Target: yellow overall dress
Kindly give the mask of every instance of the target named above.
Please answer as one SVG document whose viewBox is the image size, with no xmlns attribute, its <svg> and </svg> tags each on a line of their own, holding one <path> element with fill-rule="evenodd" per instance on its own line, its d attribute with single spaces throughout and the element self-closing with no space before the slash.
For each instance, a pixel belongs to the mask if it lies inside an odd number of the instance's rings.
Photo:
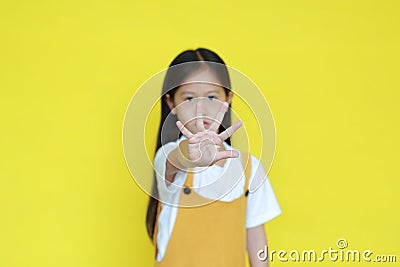
<svg viewBox="0 0 400 267">
<path fill-rule="evenodd" d="M 246 259 L 246 214 L 248 187 L 250 172 L 250 165 L 249 154 L 242 154 L 242 162 L 246 178 L 245 187 L 243 195 L 236 199 L 230 202 L 214 201 L 209 204 L 196 207 L 182 208 L 181 206 L 178 211 L 174 227 L 166 250 L 163 259 L 159 262 L 155 261 L 155 267 L 220 267 L 228 266 L 231 267 L 244 267 Z M 185 183 L 180 193 L 180 203 L 187 205 L 191 203 L 207 203 L 207 199 L 194 192 L 192 184 L 193 173 L 189 171 Z M 157 222 L 156 224 L 153 242 L 155 246 L 155 255 L 157 255 Z M 162 207 L 159 202 L 158 214 Z"/>
</svg>

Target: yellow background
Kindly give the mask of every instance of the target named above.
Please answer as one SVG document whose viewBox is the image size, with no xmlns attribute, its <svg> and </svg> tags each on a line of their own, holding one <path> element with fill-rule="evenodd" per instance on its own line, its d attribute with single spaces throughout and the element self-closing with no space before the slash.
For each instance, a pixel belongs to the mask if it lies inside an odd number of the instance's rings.
<svg viewBox="0 0 400 267">
<path fill-rule="evenodd" d="M 346 238 L 350 249 L 370 249 L 376 254 L 393 254 L 400 258 L 399 171 L 399 53 L 399 1 L 236 1 L 163 1 L 142 3 L 130 1 L 3 1 L 0 6 L 0 61 L 1 114 L 0 133 L 0 266 L 83 266 L 151 266 L 153 248 L 146 235 L 144 225 L 147 197 L 134 182 L 126 166 L 122 149 L 122 127 L 125 111 L 133 94 L 147 78 L 165 68 L 178 53 L 189 48 L 206 47 L 218 52 L 226 62 L 246 74 L 261 88 L 271 107 L 276 124 L 277 150 L 269 176 L 284 214 L 265 224 L 271 250 L 313 249 L 317 251 L 336 246 L 337 238 Z M 272 266 L 307 266 L 314 263 L 274 262 Z M 324 261 L 320 266 L 330 265 L 339 266 L 345 263 Z M 357 266 L 376 266 L 369 262 Z"/>
</svg>

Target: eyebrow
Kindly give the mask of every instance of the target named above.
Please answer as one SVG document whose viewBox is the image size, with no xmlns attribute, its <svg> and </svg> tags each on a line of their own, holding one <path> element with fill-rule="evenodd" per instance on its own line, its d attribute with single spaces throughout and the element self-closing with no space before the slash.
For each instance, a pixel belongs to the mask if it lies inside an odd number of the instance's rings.
<svg viewBox="0 0 400 267">
<path fill-rule="evenodd" d="M 187 95 L 188 94 L 193 95 L 196 93 L 192 91 L 184 91 L 186 92 L 181 92 L 180 95 Z"/>
<path fill-rule="evenodd" d="M 182 94 L 180 95 L 191 94 L 196 94 L 196 92 L 192 91 L 186 91 L 179 94 Z M 215 93 L 219 93 L 215 90 L 210 90 L 206 92 L 206 94 Z"/>
</svg>

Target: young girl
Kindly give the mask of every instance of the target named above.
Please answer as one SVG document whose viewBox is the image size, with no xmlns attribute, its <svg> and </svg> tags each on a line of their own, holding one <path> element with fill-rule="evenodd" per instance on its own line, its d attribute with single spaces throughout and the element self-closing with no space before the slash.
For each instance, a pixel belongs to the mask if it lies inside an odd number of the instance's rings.
<svg viewBox="0 0 400 267">
<path fill-rule="evenodd" d="M 147 231 L 155 246 L 155 266 L 168 266 L 172 267 L 189 266 L 245 266 L 245 257 L 247 249 L 251 266 L 268 266 L 268 262 L 259 260 L 260 250 L 265 250 L 267 243 L 263 224 L 279 215 L 281 211 L 268 178 L 255 190 L 248 190 L 251 182 L 267 176 L 257 158 L 234 149 L 230 142 L 230 137 L 241 125 L 240 120 L 231 126 L 230 106 L 233 96 L 228 71 L 222 59 L 211 50 L 200 49 L 183 51 L 173 61 L 165 76 L 162 94 L 162 116 L 159 130 L 156 154 L 154 159 L 155 179 L 153 186 L 153 197 L 150 198 L 147 215 Z"/>
</svg>

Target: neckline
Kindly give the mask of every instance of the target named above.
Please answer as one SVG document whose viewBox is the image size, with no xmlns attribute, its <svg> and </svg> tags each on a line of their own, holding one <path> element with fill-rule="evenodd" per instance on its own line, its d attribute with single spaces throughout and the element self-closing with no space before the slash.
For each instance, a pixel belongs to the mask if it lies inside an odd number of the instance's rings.
<svg viewBox="0 0 400 267">
<path fill-rule="evenodd" d="M 225 161 L 225 162 L 223 166 L 220 166 L 216 163 L 211 166 L 212 168 L 214 166 L 218 168 L 219 169 L 225 169 L 227 164 L 231 163 L 230 162 L 230 158 L 227 158 Z"/>
<path fill-rule="evenodd" d="M 201 206 L 208 204 L 220 203 L 223 205 L 226 203 L 232 203 L 238 201 L 247 197 L 246 193 L 246 189 L 248 192 L 249 186 L 248 188 L 250 178 L 245 175 L 244 180 L 245 185 L 244 186 L 243 194 L 242 194 L 238 197 L 230 201 L 224 201 L 220 199 L 222 199 L 231 192 L 233 188 L 223 194 L 223 195 L 216 199 L 212 199 L 208 197 L 200 195 L 199 193 L 196 193 L 193 187 L 193 183 L 194 173 L 192 172 L 188 172 L 187 175 L 186 179 L 181 190 L 180 195 L 181 201 L 184 199 L 189 200 L 187 199 L 192 199 L 193 201 L 193 197 L 194 195 L 195 199 L 204 201 L 204 203 L 201 203 L 194 206 L 194 207 Z M 184 193 L 184 189 L 188 187 L 191 189 L 190 194 L 191 195 Z M 238 185 L 240 181 L 238 180 L 235 184 L 235 188 Z M 187 206 L 185 205 L 182 207 L 191 207 L 191 205 Z"/>
</svg>

